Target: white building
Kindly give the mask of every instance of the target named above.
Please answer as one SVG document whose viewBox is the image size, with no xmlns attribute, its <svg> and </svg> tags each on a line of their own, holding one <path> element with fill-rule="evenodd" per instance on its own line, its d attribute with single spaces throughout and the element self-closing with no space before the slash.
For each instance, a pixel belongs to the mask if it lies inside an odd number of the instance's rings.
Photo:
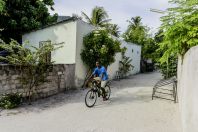
<svg viewBox="0 0 198 132">
<path fill-rule="evenodd" d="M 52 61 L 55 61 L 55 64 L 63 64 L 67 65 L 72 64 L 75 66 L 75 82 L 77 87 L 81 86 L 83 82 L 87 72 L 87 69 L 83 63 L 80 54 L 83 47 L 83 37 L 96 28 L 93 26 L 81 20 L 72 17 L 62 21 L 42 28 L 25 34 L 23 36 L 23 42 L 27 40 L 31 43 L 29 44 L 39 47 L 39 43 L 45 41 L 49 40 L 53 43 L 63 43 L 63 48 L 61 48 L 57 50 L 52 53 Z M 135 74 L 139 72 L 140 70 L 141 47 L 141 46 L 123 41 L 121 39 L 121 46 L 127 48 L 126 55 L 127 56 L 132 58 L 132 64 L 135 68 L 129 73 L 131 74 Z M 111 78 L 113 78 L 118 70 L 119 66 L 119 62 L 121 59 L 121 55 L 119 52 L 116 56 L 116 60 L 112 65 L 108 67 L 108 74 L 109 74 Z"/>
</svg>

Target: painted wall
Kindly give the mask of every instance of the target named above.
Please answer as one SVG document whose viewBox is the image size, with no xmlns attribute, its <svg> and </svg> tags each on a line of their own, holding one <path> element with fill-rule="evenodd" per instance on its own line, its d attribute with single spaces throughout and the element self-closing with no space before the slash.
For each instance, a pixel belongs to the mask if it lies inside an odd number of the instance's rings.
<svg viewBox="0 0 198 132">
<path fill-rule="evenodd" d="M 126 47 L 127 49 L 125 56 L 126 54 L 126 56 L 131 58 L 132 60 L 131 64 L 134 66 L 133 70 L 129 72 L 131 73 L 128 74 L 136 74 L 140 72 L 140 68 L 141 52 L 141 46 L 140 46 L 136 44 L 130 43 L 124 41 L 120 41 L 122 42 L 122 47 Z"/>
<path fill-rule="evenodd" d="M 85 36 L 93 30 L 95 29 L 93 28 L 96 28 L 91 25 L 83 21 L 79 20 L 77 21 L 76 42 L 76 68 L 75 70 L 76 84 L 79 88 L 82 85 L 86 75 L 88 69 L 87 69 L 85 64 L 83 62 L 81 58 L 81 55 L 80 55 L 83 48 L 83 37 Z"/>
<path fill-rule="evenodd" d="M 121 41 L 121 46 L 122 48 L 125 47 L 127 48 L 125 55 L 126 56 L 131 58 L 132 60 L 131 64 L 134 66 L 133 70 L 130 71 L 129 74 L 130 75 L 136 74 L 140 72 L 140 67 L 141 51 L 141 46 L 131 43 L 126 42 L 122 40 L 118 40 Z M 116 74 L 116 71 L 120 70 L 119 69 L 119 62 L 122 58 L 122 57 L 121 53 L 117 53 L 115 58 L 116 58 L 115 62 L 108 67 L 108 73 L 110 76 L 110 78 L 114 78 Z M 117 39 L 116 37 L 115 39 Z"/>
<path fill-rule="evenodd" d="M 198 78 L 198 46 L 191 48 L 185 55 L 183 61 L 183 63 L 181 58 L 179 59 L 178 68 L 178 87 L 179 103 L 181 115 L 183 130 L 183 132 L 198 132 L 198 126 L 197 128 L 198 122 Z"/>
<path fill-rule="evenodd" d="M 76 60 L 76 72 L 75 74 L 76 78 L 76 82 L 77 86 L 81 86 L 83 82 L 87 72 L 87 68 L 86 67 L 83 63 L 81 59 L 80 53 L 83 48 L 83 37 L 89 33 L 93 30 L 94 30 L 94 27 L 80 20 L 78 21 L 77 22 L 77 39 Z M 122 41 L 120 40 L 122 44 L 121 43 L 121 47 L 127 47 L 126 56 L 128 56 L 132 58 L 133 59 L 132 64 L 134 67 L 134 68 L 130 73 L 130 74 L 134 74 L 139 73 L 140 69 L 140 62 L 141 50 L 141 46 L 136 45 L 131 43 L 126 43 L 128 42 Z M 119 69 L 119 62 L 121 59 L 121 53 L 118 53 L 117 55 L 116 53 L 115 60 L 116 58 L 115 62 L 108 67 L 108 73 L 110 77 L 110 78 L 114 78 L 116 73 Z M 114 38 L 117 39 L 119 38 Z M 133 48 L 133 53 L 132 51 Z"/>
<path fill-rule="evenodd" d="M 27 34 L 23 35 L 23 42 L 27 40 L 33 45 L 37 47 L 39 47 L 39 43 L 40 41 L 44 41 L 51 40 L 53 44 L 54 43 L 60 43 L 64 42 L 63 45 L 63 47 L 57 50 L 52 53 L 52 61 L 55 61 L 55 64 L 73 64 L 75 63 L 76 49 L 76 21 L 68 21 L 70 22 L 66 22 L 51 26 L 43 29 L 37 30 Z"/>
<path fill-rule="evenodd" d="M 83 48 L 83 37 L 96 28 L 87 23 L 81 20 L 77 20 L 75 21 L 71 21 L 58 24 L 39 30 L 23 35 L 23 41 L 29 40 L 30 44 L 31 44 L 37 47 L 39 47 L 39 43 L 40 41 L 44 41 L 51 40 L 53 44 L 54 43 L 64 43 L 63 45 L 64 47 L 53 52 L 52 55 L 52 60 L 56 62 L 56 64 L 75 64 L 75 84 L 77 87 L 81 86 L 83 82 L 87 72 L 87 69 L 84 63 L 82 62 L 80 53 Z M 127 47 L 128 49 L 126 53 L 126 57 L 127 55 L 133 59 L 132 64 L 134 67 L 130 74 L 134 74 L 139 72 L 140 67 L 140 63 L 141 47 L 134 44 L 130 44 L 123 41 L 121 41 L 122 43 L 121 47 Z M 121 59 L 121 54 L 119 53 L 115 55 L 116 60 L 113 64 L 108 67 L 108 73 L 110 76 L 110 78 L 114 78 L 115 75 L 119 68 L 119 62 Z M 119 38 L 114 38 L 117 39 Z M 133 53 L 132 51 L 133 48 Z"/>
</svg>

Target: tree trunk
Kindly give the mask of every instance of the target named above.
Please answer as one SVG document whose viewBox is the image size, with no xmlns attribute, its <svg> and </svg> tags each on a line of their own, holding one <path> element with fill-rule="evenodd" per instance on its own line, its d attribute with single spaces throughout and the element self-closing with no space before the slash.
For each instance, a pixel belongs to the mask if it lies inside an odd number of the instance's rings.
<svg viewBox="0 0 198 132">
<path fill-rule="evenodd" d="M 89 77 L 91 76 L 89 74 L 91 70 L 91 67 L 87 72 L 84 82 L 82 86 L 82 88 L 83 88 L 87 85 Z"/>
</svg>

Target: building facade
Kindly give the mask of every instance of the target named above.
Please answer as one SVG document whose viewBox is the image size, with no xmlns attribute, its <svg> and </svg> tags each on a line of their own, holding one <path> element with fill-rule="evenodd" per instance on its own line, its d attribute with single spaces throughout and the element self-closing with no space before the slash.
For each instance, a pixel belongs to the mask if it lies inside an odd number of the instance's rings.
<svg viewBox="0 0 198 132">
<path fill-rule="evenodd" d="M 83 83 L 87 72 L 87 68 L 83 63 L 81 59 L 81 51 L 83 48 L 83 37 L 95 29 L 97 29 L 95 27 L 81 20 L 71 17 L 71 18 L 43 28 L 27 33 L 23 35 L 23 42 L 28 41 L 32 45 L 36 47 L 39 47 L 39 43 L 41 43 L 47 41 L 51 41 L 51 43 L 57 43 L 55 44 L 62 43 L 63 47 L 51 53 L 52 57 L 51 56 L 52 61 L 55 61 L 55 64 L 73 65 L 75 70 L 74 71 L 75 78 L 74 82 L 76 87 L 80 87 Z M 120 40 L 121 42 L 121 47 L 127 47 L 126 56 L 132 58 L 132 62 L 131 62 L 134 67 L 134 68 L 130 73 L 130 74 L 134 74 L 139 73 L 140 69 L 141 47 L 141 46 L 123 41 L 124 40 Z M 115 59 L 116 57 L 116 60 L 113 64 L 108 67 L 108 73 L 110 76 L 110 78 L 114 78 L 116 73 L 117 70 L 118 72 L 119 66 L 119 62 L 121 59 L 121 53 L 117 53 Z M 119 38 L 114 38 L 117 39 Z"/>
</svg>

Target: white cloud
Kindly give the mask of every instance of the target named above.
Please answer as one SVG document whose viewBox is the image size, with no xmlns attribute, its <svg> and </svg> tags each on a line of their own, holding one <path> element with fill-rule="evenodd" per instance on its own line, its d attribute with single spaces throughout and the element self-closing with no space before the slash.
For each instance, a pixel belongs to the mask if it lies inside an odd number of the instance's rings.
<svg viewBox="0 0 198 132">
<path fill-rule="evenodd" d="M 90 15 L 92 9 L 96 6 L 103 6 L 108 13 L 110 17 L 112 20 L 112 22 L 117 24 L 121 27 L 121 31 L 125 31 L 128 23 L 125 21 L 132 17 L 137 16 L 141 16 L 144 24 L 150 27 L 155 31 L 160 25 L 160 18 L 161 14 L 150 12 L 150 8 L 165 10 L 169 5 L 167 0 L 55 0 L 55 4 L 54 9 L 55 7 L 55 12 L 61 15 L 71 16 L 74 13 L 81 15 L 81 11 L 83 11 L 89 15 Z"/>
</svg>

